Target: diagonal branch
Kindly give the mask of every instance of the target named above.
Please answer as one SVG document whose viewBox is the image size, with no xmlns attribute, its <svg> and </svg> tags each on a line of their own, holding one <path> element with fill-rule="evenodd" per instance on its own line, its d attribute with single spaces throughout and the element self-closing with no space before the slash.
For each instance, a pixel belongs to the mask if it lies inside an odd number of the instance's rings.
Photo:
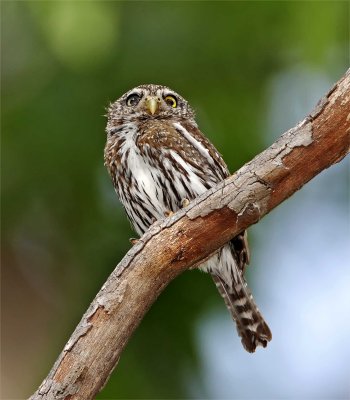
<svg viewBox="0 0 350 400">
<path fill-rule="evenodd" d="M 187 269 L 196 265 L 240 232 L 256 222 L 323 170 L 344 158 L 349 151 L 350 139 L 350 69 L 317 105 L 313 112 L 295 127 L 283 134 L 277 141 L 234 174 L 195 200 L 187 207 L 171 217 L 154 224 L 141 239 L 126 255 L 109 277 L 85 314 L 46 378 L 31 399 L 92 399 L 101 389 L 108 379 L 131 335 L 149 308 L 171 280 Z"/>
</svg>

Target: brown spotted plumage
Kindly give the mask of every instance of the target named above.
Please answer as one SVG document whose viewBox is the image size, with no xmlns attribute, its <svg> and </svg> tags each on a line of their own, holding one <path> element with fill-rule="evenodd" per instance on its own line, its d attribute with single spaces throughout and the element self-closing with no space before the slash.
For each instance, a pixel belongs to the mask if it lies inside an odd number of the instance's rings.
<svg viewBox="0 0 350 400">
<path fill-rule="evenodd" d="M 136 232 L 141 236 L 154 221 L 163 218 L 171 212 L 175 212 L 188 202 L 212 187 L 230 174 L 221 156 L 210 142 L 200 131 L 194 119 L 194 112 L 183 97 L 166 87 L 158 85 L 142 85 L 131 90 L 109 106 L 108 112 L 107 139 L 105 150 L 105 163 L 110 174 L 116 191 Z M 249 254 L 246 233 L 244 231 L 198 267 L 203 271 L 210 273 L 232 316 L 235 321 L 245 349 L 250 352 L 254 352 L 257 346 L 266 346 L 271 339 L 271 333 L 255 303 L 244 279 L 244 270 L 249 261 Z"/>
</svg>

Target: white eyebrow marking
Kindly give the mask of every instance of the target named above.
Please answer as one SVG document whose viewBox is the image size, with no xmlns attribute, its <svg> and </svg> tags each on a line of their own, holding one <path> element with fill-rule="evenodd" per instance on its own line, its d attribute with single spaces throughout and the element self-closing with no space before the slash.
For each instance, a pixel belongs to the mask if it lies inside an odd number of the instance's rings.
<svg viewBox="0 0 350 400">
<path fill-rule="evenodd" d="M 134 89 L 128 93 L 127 96 L 129 96 L 133 94 L 142 95 L 143 91 L 142 89 Z"/>
</svg>

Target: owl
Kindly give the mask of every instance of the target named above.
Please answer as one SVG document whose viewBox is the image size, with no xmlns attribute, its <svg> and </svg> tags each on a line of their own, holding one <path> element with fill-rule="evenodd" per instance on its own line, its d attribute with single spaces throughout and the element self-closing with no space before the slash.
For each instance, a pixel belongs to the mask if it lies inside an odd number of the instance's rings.
<svg viewBox="0 0 350 400">
<path fill-rule="evenodd" d="M 195 198 L 229 176 L 229 171 L 220 154 L 209 140 L 202 134 L 197 125 L 194 112 L 186 100 L 174 91 L 165 86 L 149 84 L 139 86 L 127 92 L 108 107 L 107 140 L 104 154 L 105 164 L 109 172 L 116 192 L 134 229 L 140 237 L 156 221 L 185 206 Z M 249 352 L 254 352 L 257 346 L 265 347 L 272 337 L 271 332 L 256 305 L 244 277 L 244 270 L 249 261 L 249 255 L 246 232 L 242 232 L 199 266 L 199 269 L 211 275 L 235 323 L 244 348 Z"/>
</svg>

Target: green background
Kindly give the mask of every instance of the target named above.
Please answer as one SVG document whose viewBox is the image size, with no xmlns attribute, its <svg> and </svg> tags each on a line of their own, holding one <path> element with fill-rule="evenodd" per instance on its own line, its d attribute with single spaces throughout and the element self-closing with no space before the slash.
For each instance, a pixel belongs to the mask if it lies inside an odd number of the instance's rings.
<svg viewBox="0 0 350 400">
<path fill-rule="evenodd" d="M 103 163 L 105 107 L 129 89 L 143 83 L 157 83 L 167 85 L 185 97 L 195 109 L 200 127 L 220 151 L 232 172 L 272 142 L 266 136 L 269 125 L 271 84 L 274 78 L 292 66 L 301 66 L 316 74 L 323 73 L 334 83 L 347 69 L 349 3 L 345 2 L 192 2 L 8 1 L 1 3 L 2 13 L 2 120 L 2 330 L 3 398 L 20 398 L 30 395 L 45 376 L 83 313 L 106 278 L 130 247 L 128 239 L 134 235 L 114 192 Z M 224 307 L 209 277 L 197 272 L 186 273 L 172 282 L 149 312 L 128 345 L 115 372 L 99 398 L 182 398 L 191 396 L 188 380 L 203 368 L 196 344 L 195 327 L 204 315 Z M 293 111 L 284 108 L 281 112 L 292 122 L 287 128 L 298 122 L 287 116 Z M 252 269 L 248 278 L 255 288 L 259 288 Z M 302 116 L 310 112 L 301 106 Z M 253 233 L 251 243 L 253 253 L 255 244 Z M 235 347 L 241 347 L 234 334 Z M 273 137 L 281 133 L 268 132 Z M 203 382 L 202 395 L 206 396 Z"/>
</svg>

